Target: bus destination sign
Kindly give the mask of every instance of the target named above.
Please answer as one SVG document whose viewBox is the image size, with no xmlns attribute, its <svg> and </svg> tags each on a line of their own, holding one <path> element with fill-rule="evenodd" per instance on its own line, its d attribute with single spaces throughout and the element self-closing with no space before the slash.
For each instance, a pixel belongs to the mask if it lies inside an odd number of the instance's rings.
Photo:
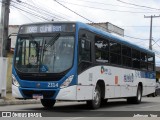
<svg viewBox="0 0 160 120">
<path fill-rule="evenodd" d="M 20 34 L 24 34 L 39 33 L 46 33 L 61 32 L 75 32 L 75 24 L 39 24 L 33 25 L 33 24 L 31 25 L 27 25 L 21 26 L 19 33 Z"/>
</svg>

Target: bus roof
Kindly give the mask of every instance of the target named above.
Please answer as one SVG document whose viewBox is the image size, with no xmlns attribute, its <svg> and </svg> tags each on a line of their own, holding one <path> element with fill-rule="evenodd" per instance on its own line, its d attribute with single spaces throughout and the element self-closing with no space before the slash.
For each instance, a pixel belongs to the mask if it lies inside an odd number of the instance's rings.
<svg viewBox="0 0 160 120">
<path fill-rule="evenodd" d="M 124 39 L 111 34 L 107 32 L 102 30 L 89 25 L 84 23 L 78 22 L 77 23 L 78 29 L 79 29 L 83 28 L 95 33 L 96 33 L 101 36 L 103 36 L 109 38 L 113 40 L 115 40 L 115 41 L 128 46 L 133 48 L 144 52 L 152 55 L 156 55 L 155 54 L 154 52 L 150 50 L 139 46 L 129 42 L 128 41 Z"/>
<path fill-rule="evenodd" d="M 102 36 L 109 38 L 113 40 L 115 40 L 115 41 L 128 46 L 144 52 L 152 55 L 156 55 L 155 54 L 154 52 L 150 50 L 139 46 L 129 42 L 128 41 L 124 39 L 111 34 L 98 28 L 92 26 L 81 22 L 67 21 L 56 21 L 58 22 L 52 21 L 54 22 L 46 22 L 34 23 L 21 25 L 21 27 L 24 26 L 28 25 L 32 25 L 47 24 L 62 23 L 66 24 L 64 23 L 69 24 L 76 24 L 77 28 L 80 29 L 86 29 L 99 35 Z"/>
</svg>

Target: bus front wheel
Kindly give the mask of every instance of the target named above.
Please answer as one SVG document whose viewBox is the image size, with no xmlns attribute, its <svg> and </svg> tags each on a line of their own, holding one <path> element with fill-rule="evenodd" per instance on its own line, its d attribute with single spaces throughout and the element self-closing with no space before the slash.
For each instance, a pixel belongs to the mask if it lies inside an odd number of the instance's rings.
<svg viewBox="0 0 160 120">
<path fill-rule="evenodd" d="M 55 104 L 56 100 L 48 99 L 41 99 L 41 104 L 46 108 L 53 108 L 54 104 Z"/>
<path fill-rule="evenodd" d="M 101 104 L 101 91 L 99 85 L 97 85 L 94 91 L 93 100 L 91 100 L 87 101 L 87 104 L 90 108 L 95 109 L 99 108 Z"/>
</svg>

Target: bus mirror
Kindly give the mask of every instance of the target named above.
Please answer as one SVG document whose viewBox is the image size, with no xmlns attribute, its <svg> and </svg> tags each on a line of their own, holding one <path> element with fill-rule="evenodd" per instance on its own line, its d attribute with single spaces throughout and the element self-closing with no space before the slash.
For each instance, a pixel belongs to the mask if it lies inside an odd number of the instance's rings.
<svg viewBox="0 0 160 120">
<path fill-rule="evenodd" d="M 9 51 L 10 51 L 11 47 L 11 38 L 8 38 L 6 44 L 6 50 Z"/>
</svg>

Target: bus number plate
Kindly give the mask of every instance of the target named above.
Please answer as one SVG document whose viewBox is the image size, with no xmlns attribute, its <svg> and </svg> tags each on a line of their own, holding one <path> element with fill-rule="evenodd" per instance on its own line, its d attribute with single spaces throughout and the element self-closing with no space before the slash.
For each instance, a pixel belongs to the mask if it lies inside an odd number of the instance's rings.
<svg viewBox="0 0 160 120">
<path fill-rule="evenodd" d="M 50 82 L 48 83 L 48 87 L 53 87 L 51 88 L 55 87 L 58 87 L 58 83 Z"/>
<path fill-rule="evenodd" d="M 33 99 L 43 99 L 43 95 L 41 94 L 33 94 L 32 98 L 33 96 Z"/>
</svg>

